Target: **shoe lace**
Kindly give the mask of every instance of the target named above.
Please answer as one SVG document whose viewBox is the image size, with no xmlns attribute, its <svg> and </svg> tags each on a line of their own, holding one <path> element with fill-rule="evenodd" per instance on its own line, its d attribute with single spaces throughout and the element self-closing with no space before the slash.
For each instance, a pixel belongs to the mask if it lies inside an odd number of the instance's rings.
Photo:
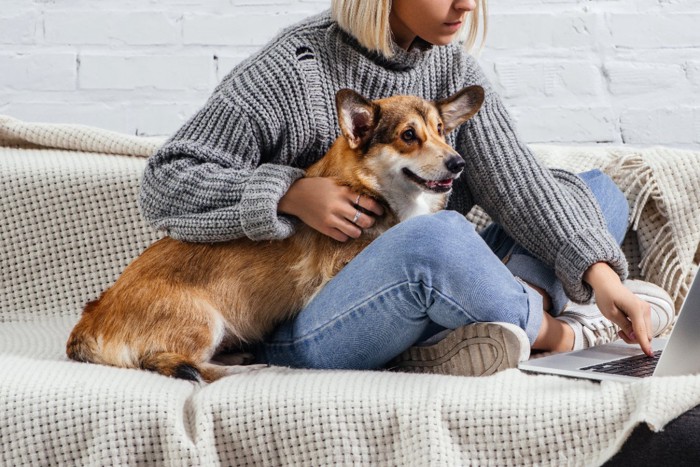
<svg viewBox="0 0 700 467">
<path fill-rule="evenodd" d="M 582 325 L 582 333 L 589 347 L 608 343 L 617 339 L 618 328 L 614 323 L 603 317 L 595 320 L 584 319 L 578 320 Z"/>
</svg>

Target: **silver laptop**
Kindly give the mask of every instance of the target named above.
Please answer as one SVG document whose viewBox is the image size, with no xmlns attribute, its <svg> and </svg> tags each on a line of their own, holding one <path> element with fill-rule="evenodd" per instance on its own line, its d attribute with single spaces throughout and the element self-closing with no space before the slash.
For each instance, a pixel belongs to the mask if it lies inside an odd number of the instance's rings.
<svg viewBox="0 0 700 467">
<path fill-rule="evenodd" d="M 634 381 L 647 376 L 674 376 L 700 373 L 700 307 L 700 272 L 695 278 L 682 307 L 670 336 L 666 339 L 657 338 L 652 340 L 653 358 L 643 354 L 638 344 L 630 345 L 621 340 L 611 343 L 571 352 L 556 354 L 519 363 L 518 368 L 524 371 L 536 373 L 543 373 L 599 380 Z"/>
</svg>

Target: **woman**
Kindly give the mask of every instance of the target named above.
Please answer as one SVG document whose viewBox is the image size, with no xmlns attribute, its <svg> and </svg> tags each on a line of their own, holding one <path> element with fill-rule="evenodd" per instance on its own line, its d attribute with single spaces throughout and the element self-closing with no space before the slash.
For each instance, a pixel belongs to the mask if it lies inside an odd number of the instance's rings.
<svg viewBox="0 0 700 467">
<path fill-rule="evenodd" d="M 617 188 L 600 171 L 577 175 L 543 168 L 519 138 L 502 103 L 473 58 L 461 46 L 453 44 L 468 18 L 472 20 L 469 44 L 473 44 L 481 10 L 485 14 L 487 0 L 383 0 L 379 1 L 334 0 L 332 12 L 314 16 L 287 30 L 233 70 L 216 89 L 205 106 L 151 158 L 143 179 L 141 202 L 144 217 L 176 239 L 211 242 L 246 236 L 254 240 L 280 239 L 292 234 L 299 221 L 341 242 L 358 236 L 375 221 L 372 215 L 356 216 L 358 195 L 326 178 L 301 178 L 305 168 L 321 157 L 339 134 L 333 102 L 336 90 L 350 88 L 371 99 L 404 93 L 432 100 L 444 98 L 465 86 L 479 83 L 487 92 L 479 114 L 447 137 L 468 163 L 455 185 L 447 211 L 405 221 L 381 236 L 336 276 L 293 321 L 284 324 L 254 351 L 259 360 L 279 365 L 320 368 L 381 368 L 399 354 L 398 365 L 418 371 L 482 374 L 513 366 L 529 355 L 530 349 L 571 350 L 614 338 L 612 322 L 620 327 L 619 336 L 628 343 L 637 342 L 648 355 L 653 329 L 649 305 L 623 285 L 628 266 L 619 246 L 627 227 L 627 203 Z M 463 216 L 476 203 L 485 209 L 496 222 L 479 235 Z M 577 314 L 565 308 L 568 300 L 584 303 L 595 294 L 598 306 L 579 307 Z M 490 346 L 503 352 L 457 352 L 453 349 L 473 345 Z M 379 217 L 382 209 L 373 199 L 360 198 L 361 207 Z M 421 345 L 401 353 L 419 341 Z M 497 362 L 504 351 L 507 359 Z"/>
</svg>

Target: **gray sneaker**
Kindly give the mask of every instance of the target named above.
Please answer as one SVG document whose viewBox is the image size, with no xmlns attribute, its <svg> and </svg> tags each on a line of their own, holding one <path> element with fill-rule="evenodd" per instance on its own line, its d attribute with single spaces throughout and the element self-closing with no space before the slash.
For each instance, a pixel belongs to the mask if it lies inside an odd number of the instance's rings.
<svg viewBox="0 0 700 467">
<path fill-rule="evenodd" d="M 527 360 L 530 354 L 530 342 L 524 330 L 514 324 L 497 322 L 483 322 L 468 325 L 449 331 L 444 338 L 432 344 L 416 345 L 406 350 L 388 364 L 387 369 L 403 372 L 431 373 L 466 376 L 487 376 L 502 370 L 516 367 L 519 362 Z"/>
<path fill-rule="evenodd" d="M 573 328 L 575 337 L 573 350 L 578 350 L 611 342 L 619 339 L 618 333 L 619 327 L 603 316 L 595 303 L 581 305 L 570 303 L 564 311 L 556 318 L 567 323 Z M 675 316 L 675 309 L 670 295 L 662 288 L 654 284 L 639 280 L 626 280 L 623 284 L 641 299 L 650 303 L 652 331 L 653 336 L 657 337 L 666 331 L 672 324 Z"/>
</svg>

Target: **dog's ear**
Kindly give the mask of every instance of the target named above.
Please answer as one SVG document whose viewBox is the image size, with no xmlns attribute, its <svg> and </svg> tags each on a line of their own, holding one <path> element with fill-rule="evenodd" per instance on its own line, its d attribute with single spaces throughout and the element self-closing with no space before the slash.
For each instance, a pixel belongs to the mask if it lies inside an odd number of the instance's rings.
<svg viewBox="0 0 700 467">
<path fill-rule="evenodd" d="M 355 149 L 365 142 L 371 136 L 372 132 L 376 126 L 378 118 L 377 111 L 377 106 L 369 101 L 359 94 L 352 90 L 348 89 L 342 89 L 336 93 L 336 104 L 339 122 L 342 133 L 348 142 L 351 148 Z"/>
<path fill-rule="evenodd" d="M 482 106 L 485 94 L 482 86 L 474 85 L 465 88 L 451 96 L 435 103 L 440 113 L 443 120 L 445 134 L 450 132 L 474 116 Z"/>
</svg>

